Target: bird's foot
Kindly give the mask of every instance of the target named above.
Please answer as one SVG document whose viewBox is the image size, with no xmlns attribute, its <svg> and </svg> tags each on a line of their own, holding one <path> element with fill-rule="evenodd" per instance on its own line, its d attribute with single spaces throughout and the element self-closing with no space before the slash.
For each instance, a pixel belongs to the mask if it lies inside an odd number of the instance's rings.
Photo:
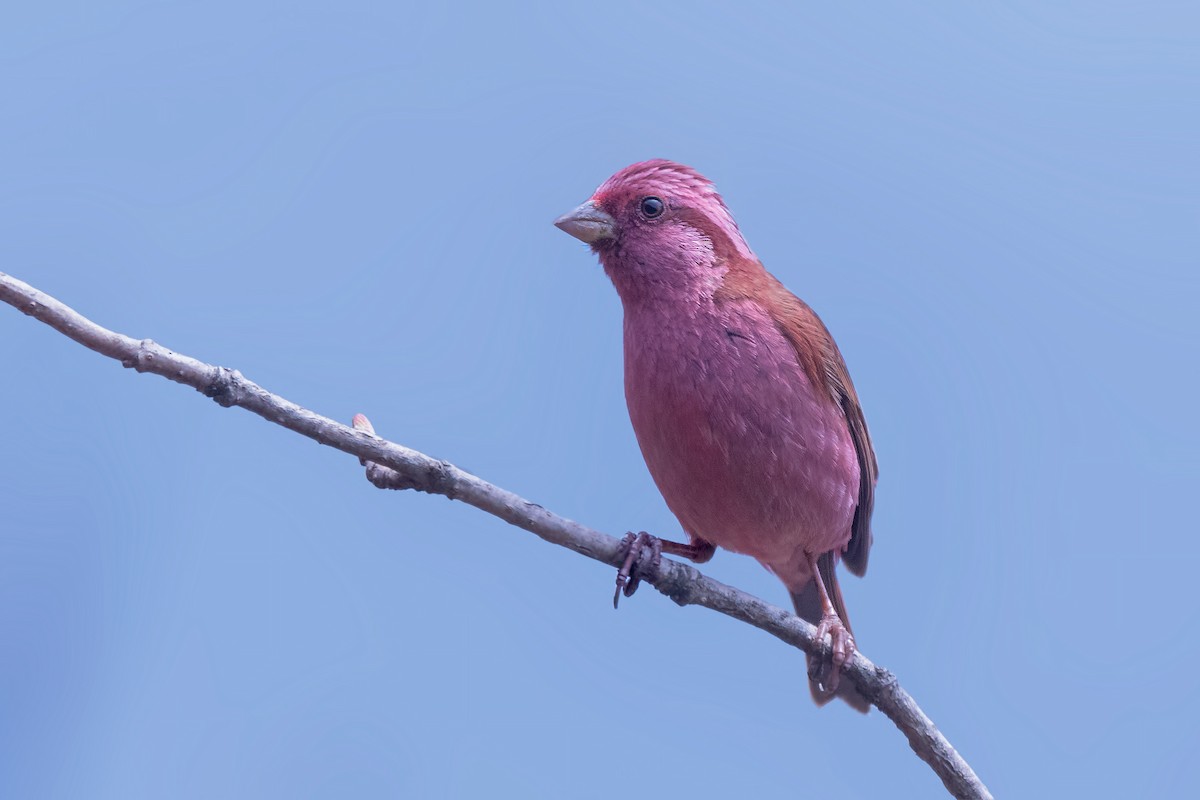
<svg viewBox="0 0 1200 800">
<path fill-rule="evenodd" d="M 662 545 L 661 540 L 645 532 L 634 533 L 630 532 L 622 539 L 622 546 L 625 551 L 625 557 L 616 577 L 616 589 L 613 602 L 616 609 L 622 594 L 628 597 L 634 593 L 643 577 L 652 580 L 656 577 L 661 563 Z"/>
<path fill-rule="evenodd" d="M 830 636 L 831 645 L 829 658 L 822 656 L 809 658 L 809 675 L 822 689 L 833 692 L 839 685 L 841 668 L 851 660 L 855 651 L 855 643 L 852 635 L 840 618 L 834 612 L 822 616 L 817 626 L 816 635 L 817 640 L 823 642 L 826 635 Z"/>
</svg>

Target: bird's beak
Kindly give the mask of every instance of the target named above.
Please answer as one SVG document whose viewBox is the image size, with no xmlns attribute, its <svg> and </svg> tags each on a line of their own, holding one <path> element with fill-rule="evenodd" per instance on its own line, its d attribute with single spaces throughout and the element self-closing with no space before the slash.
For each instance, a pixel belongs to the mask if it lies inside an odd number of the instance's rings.
<svg viewBox="0 0 1200 800">
<path fill-rule="evenodd" d="M 571 211 L 555 220 L 554 225 L 572 236 L 588 244 L 592 244 L 601 240 L 614 237 L 615 220 L 589 200 Z"/>
</svg>

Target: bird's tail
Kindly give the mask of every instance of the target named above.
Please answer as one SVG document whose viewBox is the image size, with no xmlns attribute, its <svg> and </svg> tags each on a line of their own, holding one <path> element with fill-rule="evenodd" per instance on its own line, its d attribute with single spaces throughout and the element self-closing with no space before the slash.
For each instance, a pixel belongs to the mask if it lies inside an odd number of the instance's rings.
<svg viewBox="0 0 1200 800">
<path fill-rule="evenodd" d="M 848 679 L 841 680 L 836 690 L 831 691 L 823 687 L 819 680 L 820 675 L 829 665 L 809 656 L 808 661 L 810 690 L 814 701 L 818 706 L 823 706 L 836 696 L 841 698 L 857 711 L 865 714 L 871 706 Z M 847 630 L 851 628 L 836 574 L 833 552 L 824 554 L 818 558 L 818 569 L 834 608 Z M 814 625 L 819 623 L 823 613 L 819 590 L 814 578 L 799 592 L 791 595 L 797 615 Z"/>
</svg>

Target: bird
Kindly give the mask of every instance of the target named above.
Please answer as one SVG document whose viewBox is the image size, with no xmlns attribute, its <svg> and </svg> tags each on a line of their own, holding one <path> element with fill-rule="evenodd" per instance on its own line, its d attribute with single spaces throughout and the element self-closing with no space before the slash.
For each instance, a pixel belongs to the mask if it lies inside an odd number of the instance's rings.
<svg viewBox="0 0 1200 800">
<path fill-rule="evenodd" d="M 854 575 L 864 576 L 872 543 L 871 519 L 879 470 L 864 414 L 844 360 L 831 334 L 815 312 L 771 274 L 754 254 L 714 184 L 690 166 L 656 158 L 626 166 L 604 181 L 588 200 L 553 222 L 558 228 L 590 246 L 619 295 L 623 311 L 624 387 L 630 420 L 650 475 L 688 539 L 682 543 L 640 533 L 625 536 L 626 561 L 617 578 L 617 596 L 633 593 L 643 549 L 652 550 L 651 566 L 662 552 L 704 563 L 720 548 L 753 557 L 785 584 L 798 615 L 816 626 L 819 641 L 829 634 L 831 644 L 807 659 L 810 693 L 819 707 L 837 696 L 864 713 L 870 705 L 853 685 L 839 677 L 856 648 L 836 570 L 839 561 Z"/>
</svg>

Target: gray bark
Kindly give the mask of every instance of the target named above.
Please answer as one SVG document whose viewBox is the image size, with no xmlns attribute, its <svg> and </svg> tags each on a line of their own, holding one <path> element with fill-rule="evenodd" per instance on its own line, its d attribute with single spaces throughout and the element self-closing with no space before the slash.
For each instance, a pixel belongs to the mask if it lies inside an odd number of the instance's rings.
<svg viewBox="0 0 1200 800">
<path fill-rule="evenodd" d="M 358 457 L 368 468 L 368 478 L 383 488 L 413 489 L 465 502 L 550 542 L 618 568 L 623 555 L 620 540 L 553 513 L 536 504 L 443 461 L 375 436 L 364 417 L 357 417 L 353 428 L 329 419 L 270 392 L 232 369 L 208 364 L 170 350 L 148 339 L 137 340 L 99 326 L 59 301 L 6 274 L 0 272 L 0 299 L 84 346 L 139 372 L 152 373 L 191 387 L 225 407 L 240 407 L 318 442 Z M 843 679 L 850 679 L 862 694 L 901 730 L 914 752 L 934 770 L 954 798 L 992 798 L 985 785 L 889 671 L 857 652 L 843 669 Z M 708 577 L 690 565 L 664 558 L 656 576 L 643 579 L 680 605 L 699 605 L 748 623 L 809 654 L 828 654 L 829 640 L 817 641 L 814 627 L 788 611 Z"/>
</svg>

